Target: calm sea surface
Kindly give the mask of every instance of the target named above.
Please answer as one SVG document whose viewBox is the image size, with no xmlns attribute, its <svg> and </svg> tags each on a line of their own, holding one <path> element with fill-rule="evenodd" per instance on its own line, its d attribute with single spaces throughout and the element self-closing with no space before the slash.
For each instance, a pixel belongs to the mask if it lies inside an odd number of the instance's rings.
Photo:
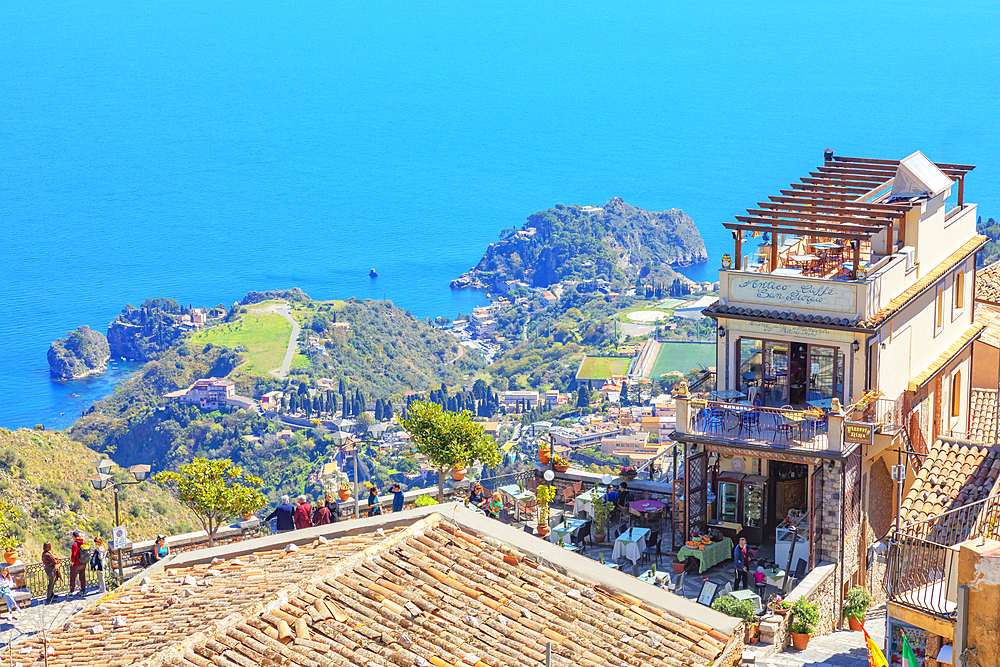
<svg viewBox="0 0 1000 667">
<path fill-rule="evenodd" d="M 249 290 L 299 286 L 315 297 L 385 297 L 421 316 L 466 313 L 485 296 L 450 291 L 447 282 L 474 264 L 498 232 L 557 202 L 599 205 L 615 195 L 646 209 L 684 208 L 698 223 L 713 259 L 687 273 L 710 279 L 731 242 L 720 224 L 820 164 L 825 147 L 846 155 L 900 158 L 919 148 L 936 161 L 978 164 L 965 189 L 986 216 L 1000 214 L 1000 6 L 995 2 L 678 3 L 376 2 L 164 2 L 118 3 L 66 1 L 55 3 L 0 3 L 0 375 L 4 385 L 0 426 L 68 426 L 89 402 L 109 391 L 131 368 L 121 363 L 104 378 L 62 385 L 47 378 L 47 343 L 82 323 L 103 331 L 123 305 L 158 295 L 196 304 L 233 303 Z"/>
</svg>

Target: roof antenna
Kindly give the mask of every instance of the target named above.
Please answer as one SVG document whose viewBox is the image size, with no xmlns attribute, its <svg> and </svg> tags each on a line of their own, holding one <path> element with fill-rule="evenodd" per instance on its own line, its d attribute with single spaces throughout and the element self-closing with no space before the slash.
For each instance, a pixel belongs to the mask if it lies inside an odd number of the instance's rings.
<svg viewBox="0 0 1000 667">
<path fill-rule="evenodd" d="M 834 152 L 832 149 L 826 149 L 824 152 L 824 162 L 827 163 L 833 162 Z"/>
</svg>

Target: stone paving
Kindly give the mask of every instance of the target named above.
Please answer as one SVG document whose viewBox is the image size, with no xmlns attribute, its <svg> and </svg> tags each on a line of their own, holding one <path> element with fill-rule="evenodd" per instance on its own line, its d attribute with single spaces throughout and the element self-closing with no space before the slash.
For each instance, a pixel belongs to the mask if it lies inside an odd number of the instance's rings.
<svg viewBox="0 0 1000 667">
<path fill-rule="evenodd" d="M 868 656 L 863 633 L 846 631 L 840 631 L 828 635 L 812 638 L 806 650 L 800 652 L 789 646 L 782 652 L 765 659 L 758 659 L 756 664 L 761 667 L 869 667 Z M 884 649 L 885 611 L 881 609 L 871 611 L 865 623 L 865 628 L 877 644 Z"/>
<path fill-rule="evenodd" d="M 11 622 L 5 613 L 0 614 L 0 647 L 4 647 L 20 635 L 31 634 L 59 627 L 69 618 L 84 608 L 97 603 L 101 596 L 97 586 L 89 586 L 87 597 L 81 598 L 77 595 L 67 600 L 64 594 L 58 595 L 52 604 L 47 605 L 41 600 L 35 599 L 29 607 L 22 606 L 22 612 Z M 0 609 L 7 609 L 0 600 Z"/>
</svg>

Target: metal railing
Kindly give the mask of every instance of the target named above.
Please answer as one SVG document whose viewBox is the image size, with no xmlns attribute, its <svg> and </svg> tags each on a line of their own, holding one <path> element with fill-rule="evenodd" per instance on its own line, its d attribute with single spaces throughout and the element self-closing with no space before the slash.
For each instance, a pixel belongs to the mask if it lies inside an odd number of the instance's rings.
<svg viewBox="0 0 1000 667">
<path fill-rule="evenodd" d="M 716 435 L 728 439 L 735 437 L 746 442 L 764 444 L 771 447 L 823 450 L 830 448 L 826 415 L 815 412 L 711 401 L 692 401 L 693 415 L 690 432 L 701 435 Z"/>
<path fill-rule="evenodd" d="M 48 578 L 43 563 L 26 564 L 23 571 L 14 577 L 24 579 L 24 586 L 19 587 L 15 592 L 27 590 L 33 599 L 38 598 L 44 599 L 47 593 Z M 54 583 L 53 592 L 58 595 L 69 591 L 71 565 L 68 560 L 63 560 L 58 568 L 62 576 Z M 121 585 L 122 581 L 119 579 L 117 569 L 112 566 L 110 556 L 106 561 L 106 568 L 104 572 L 107 591 L 113 591 Z M 101 571 L 92 569 L 88 563 L 85 569 L 85 578 L 88 587 L 95 584 L 99 585 L 101 580 Z"/>
<path fill-rule="evenodd" d="M 853 406 L 846 418 L 852 421 L 862 421 L 882 426 L 883 430 L 892 429 L 899 429 L 904 427 L 902 410 L 903 406 L 902 402 L 887 398 L 881 397 L 864 407 Z"/>
<path fill-rule="evenodd" d="M 1000 494 L 930 517 L 903 525 L 890 542 L 888 571 L 885 586 L 889 601 L 927 613 L 946 620 L 954 620 L 956 616 L 958 557 L 959 551 L 953 546 L 968 540 L 1000 537 Z"/>
</svg>

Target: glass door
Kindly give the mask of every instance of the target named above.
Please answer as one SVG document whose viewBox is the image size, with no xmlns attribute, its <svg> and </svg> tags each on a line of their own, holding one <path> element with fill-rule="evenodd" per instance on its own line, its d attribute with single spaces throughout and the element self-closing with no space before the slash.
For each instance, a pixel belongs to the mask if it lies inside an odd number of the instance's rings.
<svg viewBox="0 0 1000 667">
<path fill-rule="evenodd" d="M 738 506 L 739 482 L 734 482 L 720 481 L 718 497 L 719 502 L 718 519 L 721 522 L 729 522 L 736 523 L 738 515 Z"/>
</svg>

